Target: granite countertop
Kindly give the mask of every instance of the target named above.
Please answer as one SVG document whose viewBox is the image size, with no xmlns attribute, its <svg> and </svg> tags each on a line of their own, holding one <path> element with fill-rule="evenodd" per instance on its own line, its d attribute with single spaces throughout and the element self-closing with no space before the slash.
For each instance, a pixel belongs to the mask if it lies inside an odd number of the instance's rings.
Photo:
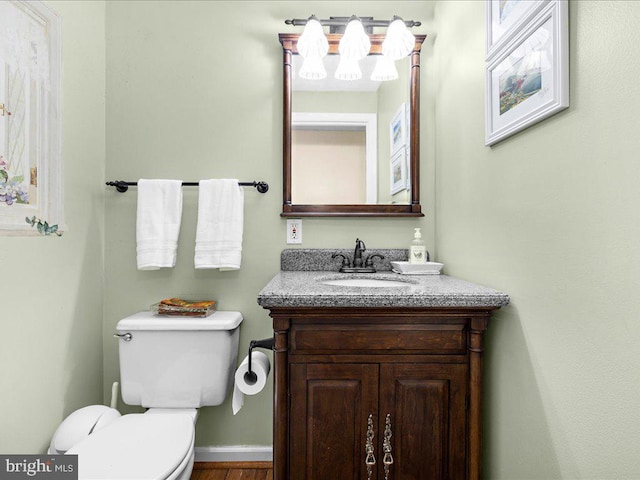
<svg viewBox="0 0 640 480">
<path fill-rule="evenodd" d="M 262 290 L 257 297 L 258 304 L 265 308 L 284 307 L 438 307 L 497 308 L 509 304 L 509 298 L 507 294 L 485 287 L 444 275 L 405 275 L 389 272 L 381 272 L 373 274 L 349 274 L 324 271 L 280 271 Z M 406 287 L 351 287 L 324 285 L 322 281 L 347 278 L 374 278 L 406 282 Z"/>
</svg>

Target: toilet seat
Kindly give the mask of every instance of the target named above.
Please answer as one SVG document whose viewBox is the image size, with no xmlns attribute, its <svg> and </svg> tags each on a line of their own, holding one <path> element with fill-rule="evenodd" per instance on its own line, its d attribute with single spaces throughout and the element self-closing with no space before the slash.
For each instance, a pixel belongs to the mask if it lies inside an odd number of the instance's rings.
<svg viewBox="0 0 640 480">
<path fill-rule="evenodd" d="M 79 459 L 79 480 L 170 480 L 177 477 L 192 457 L 194 446 L 194 427 L 193 416 L 186 414 L 149 415 L 143 414 L 128 414 L 87 437 L 69 450 L 66 454 L 77 454 Z"/>
</svg>

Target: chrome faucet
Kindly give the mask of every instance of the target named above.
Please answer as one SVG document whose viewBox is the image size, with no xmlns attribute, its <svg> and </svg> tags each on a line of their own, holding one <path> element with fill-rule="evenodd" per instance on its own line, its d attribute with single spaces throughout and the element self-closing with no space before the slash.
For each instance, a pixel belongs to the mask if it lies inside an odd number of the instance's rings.
<svg viewBox="0 0 640 480">
<path fill-rule="evenodd" d="M 363 254 L 366 250 L 366 246 L 364 242 L 358 238 L 356 238 L 353 260 L 351 264 L 346 255 L 339 253 L 333 253 L 332 258 L 342 257 L 342 265 L 339 272 L 348 273 L 375 273 L 376 271 L 373 265 L 374 258 L 384 259 L 384 256 L 377 254 L 370 255 L 365 261 L 363 258 Z"/>
</svg>

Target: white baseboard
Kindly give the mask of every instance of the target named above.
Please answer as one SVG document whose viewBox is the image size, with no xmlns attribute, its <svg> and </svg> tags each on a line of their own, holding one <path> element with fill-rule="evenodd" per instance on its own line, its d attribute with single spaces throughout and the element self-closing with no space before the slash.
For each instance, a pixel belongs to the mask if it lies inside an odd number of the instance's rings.
<svg viewBox="0 0 640 480">
<path fill-rule="evenodd" d="M 263 461 L 273 461 L 273 448 L 269 446 L 241 445 L 236 446 L 221 446 L 195 447 L 195 462 L 240 462 Z"/>
</svg>

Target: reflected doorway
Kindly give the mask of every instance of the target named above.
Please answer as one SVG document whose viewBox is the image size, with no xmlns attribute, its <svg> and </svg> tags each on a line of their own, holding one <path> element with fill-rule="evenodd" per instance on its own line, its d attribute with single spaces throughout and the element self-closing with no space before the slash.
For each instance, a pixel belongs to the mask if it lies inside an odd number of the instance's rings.
<svg viewBox="0 0 640 480">
<path fill-rule="evenodd" d="M 292 124 L 292 198 L 294 204 L 375 204 L 377 200 L 377 148 L 376 144 L 377 122 L 375 114 L 309 113 L 293 113 Z"/>
</svg>

